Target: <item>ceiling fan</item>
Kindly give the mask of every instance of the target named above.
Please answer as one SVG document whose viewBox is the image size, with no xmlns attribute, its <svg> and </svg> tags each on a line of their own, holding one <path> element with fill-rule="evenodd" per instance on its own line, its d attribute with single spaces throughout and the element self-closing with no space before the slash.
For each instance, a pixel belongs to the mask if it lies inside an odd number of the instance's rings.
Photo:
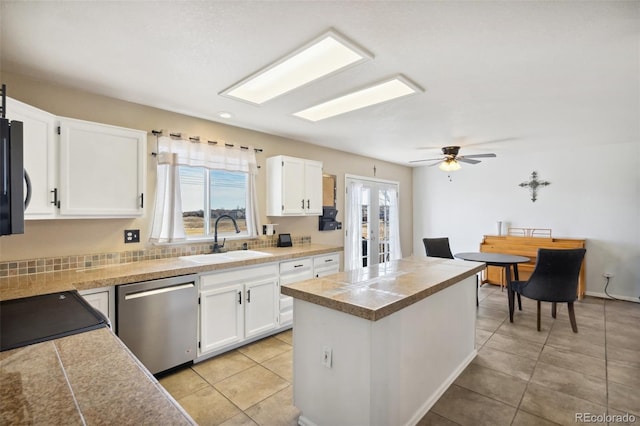
<svg viewBox="0 0 640 426">
<path fill-rule="evenodd" d="M 447 146 L 442 148 L 442 152 L 445 157 L 427 159 L 415 160 L 409 162 L 413 163 L 429 161 L 440 161 L 439 168 L 444 171 L 452 171 L 459 170 L 461 167 L 460 162 L 471 164 L 476 164 L 481 162 L 474 158 L 485 158 L 496 157 L 495 153 L 476 154 L 463 156 L 459 155 L 460 146 Z M 430 165 L 431 166 L 438 164 L 438 162 Z"/>
</svg>

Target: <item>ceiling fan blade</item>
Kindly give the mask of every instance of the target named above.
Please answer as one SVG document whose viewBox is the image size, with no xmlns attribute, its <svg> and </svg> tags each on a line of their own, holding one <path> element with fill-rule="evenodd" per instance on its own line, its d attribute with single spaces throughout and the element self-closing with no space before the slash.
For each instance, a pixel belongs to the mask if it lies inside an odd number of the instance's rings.
<svg viewBox="0 0 640 426">
<path fill-rule="evenodd" d="M 442 161 L 445 159 L 441 157 L 439 158 L 424 159 L 418 160 L 413 160 L 409 161 L 409 163 L 413 163 L 429 161 Z"/>
<path fill-rule="evenodd" d="M 467 158 L 485 158 L 496 157 L 496 154 L 494 153 L 487 153 L 485 154 L 479 154 L 465 155 L 462 157 Z M 460 158 L 459 156 L 458 158 Z"/>
<path fill-rule="evenodd" d="M 457 161 L 466 163 L 471 164 L 476 164 L 481 162 L 479 160 L 469 159 L 465 157 L 457 157 L 456 160 Z"/>
</svg>

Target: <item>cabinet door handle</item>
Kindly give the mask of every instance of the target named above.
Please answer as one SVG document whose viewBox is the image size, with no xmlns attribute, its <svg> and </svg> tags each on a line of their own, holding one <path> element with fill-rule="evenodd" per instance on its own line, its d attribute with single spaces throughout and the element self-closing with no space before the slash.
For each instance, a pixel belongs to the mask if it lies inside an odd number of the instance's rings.
<svg viewBox="0 0 640 426">
<path fill-rule="evenodd" d="M 302 199 L 301 202 L 301 208 L 304 209 L 304 199 Z"/>
<path fill-rule="evenodd" d="M 297 264 L 299 265 L 294 265 L 294 268 L 298 268 L 304 266 L 303 264 Z"/>
<path fill-rule="evenodd" d="M 140 198 L 140 208 L 144 208 L 144 193 L 141 193 Z"/>
<path fill-rule="evenodd" d="M 325 259 L 325 263 L 330 262 L 334 261 L 332 260 L 334 259 Z"/>
<path fill-rule="evenodd" d="M 247 300 L 246 298 L 247 303 L 250 303 L 250 290 L 251 292 L 250 288 L 248 291 L 247 289 Z"/>
<path fill-rule="evenodd" d="M 242 302 L 242 292 L 239 291 L 238 294 L 238 302 L 241 306 Z"/>
<path fill-rule="evenodd" d="M 307 199 L 307 209 L 310 209 L 310 201 L 311 200 Z"/>
<path fill-rule="evenodd" d="M 53 200 L 50 204 L 57 205 L 58 200 L 57 189 L 58 188 L 53 188 L 55 189 L 49 192 L 53 193 Z"/>
</svg>

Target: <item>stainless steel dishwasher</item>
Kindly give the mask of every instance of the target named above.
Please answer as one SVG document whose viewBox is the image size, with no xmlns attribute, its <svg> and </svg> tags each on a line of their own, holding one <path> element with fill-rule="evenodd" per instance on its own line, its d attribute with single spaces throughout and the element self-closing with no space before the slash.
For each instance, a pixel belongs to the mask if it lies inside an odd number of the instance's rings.
<svg viewBox="0 0 640 426">
<path fill-rule="evenodd" d="M 196 356 L 197 340 L 197 316 L 198 308 L 197 275 L 182 276 L 117 286 L 117 329 L 116 334 L 151 373 L 155 374 L 194 360 Z"/>
</svg>

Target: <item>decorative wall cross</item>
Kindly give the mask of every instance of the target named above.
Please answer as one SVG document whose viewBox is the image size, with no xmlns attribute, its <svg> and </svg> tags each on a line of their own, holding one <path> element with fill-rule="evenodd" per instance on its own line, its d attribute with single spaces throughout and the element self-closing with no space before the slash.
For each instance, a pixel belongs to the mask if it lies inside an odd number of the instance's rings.
<svg viewBox="0 0 640 426">
<path fill-rule="evenodd" d="M 531 180 L 527 182 L 523 182 L 518 185 L 521 187 L 529 187 L 532 195 L 531 202 L 535 202 L 537 198 L 537 192 L 538 188 L 550 185 L 550 182 L 546 181 L 542 181 L 538 180 L 538 176 L 536 171 L 531 172 Z"/>
</svg>

